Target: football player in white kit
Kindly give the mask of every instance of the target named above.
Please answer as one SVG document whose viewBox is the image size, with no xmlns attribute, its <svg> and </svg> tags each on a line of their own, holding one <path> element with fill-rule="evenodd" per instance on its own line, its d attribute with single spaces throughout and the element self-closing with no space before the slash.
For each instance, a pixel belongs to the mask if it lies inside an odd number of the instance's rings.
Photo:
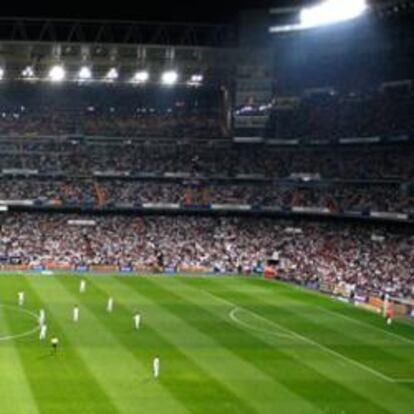
<svg viewBox="0 0 414 414">
<path fill-rule="evenodd" d="M 114 301 L 112 297 L 110 297 L 108 298 L 107 307 L 107 312 L 110 313 L 113 311 L 113 307 Z"/>
<path fill-rule="evenodd" d="M 86 290 L 86 282 L 83 278 L 80 282 L 80 289 L 79 287 L 80 293 L 84 293 Z"/>
<path fill-rule="evenodd" d="M 42 341 L 46 339 L 47 333 L 47 326 L 46 324 L 42 324 L 40 327 L 39 338 L 40 341 Z"/>
<path fill-rule="evenodd" d="M 73 309 L 73 322 L 77 323 L 79 320 L 80 311 L 78 305 L 75 305 Z"/>
<path fill-rule="evenodd" d="M 136 330 L 139 330 L 141 321 L 141 315 L 139 313 L 135 313 L 134 318 L 133 316 L 134 321 L 134 325 Z"/>
<path fill-rule="evenodd" d="M 25 295 L 24 291 L 20 291 L 19 293 L 18 291 L 18 304 L 19 306 L 23 306 L 25 301 Z"/>
<path fill-rule="evenodd" d="M 160 359 L 158 355 L 154 357 L 153 364 L 153 375 L 156 380 L 159 377 L 160 373 Z"/>
<path fill-rule="evenodd" d="M 45 311 L 44 309 L 40 309 L 39 314 L 39 319 L 38 317 L 39 325 L 40 327 L 44 325 L 46 321 L 46 316 Z"/>
</svg>

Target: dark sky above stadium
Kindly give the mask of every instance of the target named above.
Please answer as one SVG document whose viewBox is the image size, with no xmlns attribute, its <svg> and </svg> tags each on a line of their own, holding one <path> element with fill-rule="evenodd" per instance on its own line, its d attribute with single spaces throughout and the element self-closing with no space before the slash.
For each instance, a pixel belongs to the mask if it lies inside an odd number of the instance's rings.
<svg viewBox="0 0 414 414">
<path fill-rule="evenodd" d="M 198 22 L 228 22 L 233 20 L 240 9 L 253 7 L 267 7 L 272 4 L 279 3 L 286 0 L 273 1 L 269 0 L 183 0 L 174 1 L 168 0 L 131 0 L 127 1 L 121 0 L 87 0 L 83 2 L 67 1 L 35 1 L 22 4 L 18 2 L 6 1 L 2 3 L 1 16 L 73 18 L 125 20 L 179 21 Z"/>
<path fill-rule="evenodd" d="M 240 10 L 251 8 L 264 8 L 294 6 L 300 6 L 321 1 L 322 0 L 174 0 L 104 0 L 64 1 L 60 0 L 48 1 L 33 1 L 23 4 L 7 0 L 2 3 L 0 16 L 7 17 L 23 17 L 85 19 L 98 19 L 121 20 L 180 22 L 228 23 L 235 20 Z M 374 4 L 386 0 L 367 0 Z"/>
</svg>

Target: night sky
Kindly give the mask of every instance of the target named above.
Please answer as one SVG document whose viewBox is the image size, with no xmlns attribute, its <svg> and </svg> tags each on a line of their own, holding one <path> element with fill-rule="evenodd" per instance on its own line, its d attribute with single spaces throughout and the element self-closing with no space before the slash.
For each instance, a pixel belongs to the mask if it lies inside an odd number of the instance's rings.
<svg viewBox="0 0 414 414">
<path fill-rule="evenodd" d="M 128 20 L 143 21 L 178 22 L 230 23 L 235 21 L 240 10 L 252 8 L 263 8 L 268 9 L 272 7 L 302 6 L 320 2 L 321 0 L 184 0 L 85 0 L 81 1 L 75 0 L 35 1 L 24 3 L 11 0 L 3 0 L 1 7 L 0 16 L 7 17 L 22 17 L 86 19 Z M 387 0 L 367 0 L 371 3 L 379 3 Z"/>
<path fill-rule="evenodd" d="M 121 0 L 88 0 L 81 2 L 66 0 L 28 2 L 24 3 L 6 0 L 2 3 L 1 16 L 37 17 L 74 18 L 124 20 L 178 21 L 197 22 L 211 22 L 224 23 L 233 21 L 236 17 L 239 9 L 255 7 L 265 7 L 287 1 L 287 0 L 199 0 L 188 1 L 178 0 L 131 0 L 127 1 Z M 288 0 L 292 3 L 299 0 Z"/>
</svg>

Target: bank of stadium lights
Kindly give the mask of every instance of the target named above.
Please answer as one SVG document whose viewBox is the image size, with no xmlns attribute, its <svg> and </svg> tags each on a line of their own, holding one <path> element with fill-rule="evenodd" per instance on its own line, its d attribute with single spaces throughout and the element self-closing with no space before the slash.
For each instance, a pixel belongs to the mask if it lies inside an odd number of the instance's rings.
<svg viewBox="0 0 414 414">
<path fill-rule="evenodd" d="M 81 67 L 78 73 L 78 80 L 81 81 L 86 81 L 91 80 L 92 76 L 92 72 L 90 68 L 86 66 L 82 66 L 84 67 Z"/>
<path fill-rule="evenodd" d="M 134 75 L 132 79 L 133 82 L 136 83 L 142 84 L 148 82 L 150 77 L 149 72 L 144 70 L 140 71 L 137 71 Z"/>
<path fill-rule="evenodd" d="M 26 79 L 30 79 L 34 77 L 35 75 L 35 74 L 34 70 L 32 66 L 28 66 L 24 68 L 21 73 L 22 77 Z"/>
<path fill-rule="evenodd" d="M 326 0 L 321 3 L 314 6 L 304 8 L 299 12 L 300 23 L 280 26 L 273 26 L 268 30 L 272 33 L 277 33 L 295 31 L 319 27 L 333 24 L 355 19 L 363 15 L 369 8 L 366 0 Z"/>
<path fill-rule="evenodd" d="M 192 82 L 196 82 L 201 83 L 203 80 L 203 75 L 199 74 L 195 74 L 197 75 L 192 75 L 191 80 Z"/>
<path fill-rule="evenodd" d="M 193 74 L 190 79 L 187 83 L 191 86 L 197 86 L 201 85 L 204 79 L 203 75 L 199 74 Z"/>
<path fill-rule="evenodd" d="M 105 80 L 110 81 L 115 81 L 119 76 L 118 70 L 115 68 L 111 68 L 107 73 L 105 76 Z"/>
<path fill-rule="evenodd" d="M 49 68 L 45 79 L 51 82 L 57 83 L 65 81 L 68 76 L 65 67 L 61 64 L 57 64 Z M 178 83 L 180 79 L 180 76 L 178 72 L 174 70 L 167 70 L 160 74 L 159 83 L 165 86 L 172 86 Z M 92 81 L 93 77 L 92 69 L 87 66 L 81 66 L 78 70 L 73 78 L 69 77 L 68 81 L 72 80 L 80 83 L 83 82 Z M 130 80 L 131 83 L 140 84 L 148 83 L 151 79 L 151 74 L 146 70 L 140 70 L 135 72 Z M 114 67 L 109 69 L 105 75 L 100 80 L 105 82 L 116 82 L 119 78 L 119 72 L 117 68 Z M 21 78 L 25 80 L 37 80 L 36 74 L 34 68 L 31 66 L 26 66 L 20 72 Z M 188 78 L 186 84 L 190 86 L 201 86 L 204 80 L 204 76 L 199 73 L 195 73 Z M 4 78 L 5 73 L 4 69 L 0 66 L 0 80 Z"/>
<path fill-rule="evenodd" d="M 164 85 L 173 85 L 177 83 L 178 79 L 178 73 L 175 71 L 167 71 L 163 73 L 161 77 L 161 83 Z"/>
<path fill-rule="evenodd" d="M 1 81 L 4 77 L 5 72 L 4 68 L 0 67 L 0 79 Z"/>
<path fill-rule="evenodd" d="M 340 22 L 356 18 L 362 15 L 366 10 L 368 6 L 367 5 L 366 0 L 327 0 L 319 5 L 302 9 L 300 13 L 300 17 L 301 25 L 305 28 L 311 28 Z"/>
<path fill-rule="evenodd" d="M 50 70 L 48 74 L 49 79 L 53 82 L 60 82 L 64 80 L 66 75 L 66 72 L 62 65 L 54 65 Z"/>
</svg>

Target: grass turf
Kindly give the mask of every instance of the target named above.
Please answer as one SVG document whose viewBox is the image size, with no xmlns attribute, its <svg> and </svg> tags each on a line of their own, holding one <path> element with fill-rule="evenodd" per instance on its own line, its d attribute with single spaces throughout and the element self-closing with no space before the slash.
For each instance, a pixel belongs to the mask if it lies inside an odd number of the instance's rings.
<svg viewBox="0 0 414 414">
<path fill-rule="evenodd" d="M 0 280 L 0 375 L 1 414 L 55 414 L 220 413 L 359 414 L 412 413 L 414 405 L 414 327 L 401 322 L 387 328 L 382 318 L 318 294 L 283 284 L 256 279 L 228 277 L 163 277 L 87 276 L 87 291 L 79 294 L 79 276 L 57 276 L 1 275 Z M 57 334 L 62 344 L 57 355 L 52 357 L 49 342 L 39 343 L 38 333 L 8 339 L 31 331 L 37 325 L 34 316 L 26 311 L 37 313 L 40 308 L 46 309 L 49 337 Z M 157 380 L 152 378 L 151 363 L 157 353 L 161 360 L 161 377 Z M 17 294 L 22 289 L 27 294 L 24 311 L 16 306 Z M 134 331 L 132 315 L 137 311 L 142 314 L 142 328 Z M 72 308 L 76 304 L 80 306 L 80 323 L 74 324 L 71 319 Z M 109 315 L 105 309 L 108 296 L 114 296 L 114 311 Z"/>
</svg>

